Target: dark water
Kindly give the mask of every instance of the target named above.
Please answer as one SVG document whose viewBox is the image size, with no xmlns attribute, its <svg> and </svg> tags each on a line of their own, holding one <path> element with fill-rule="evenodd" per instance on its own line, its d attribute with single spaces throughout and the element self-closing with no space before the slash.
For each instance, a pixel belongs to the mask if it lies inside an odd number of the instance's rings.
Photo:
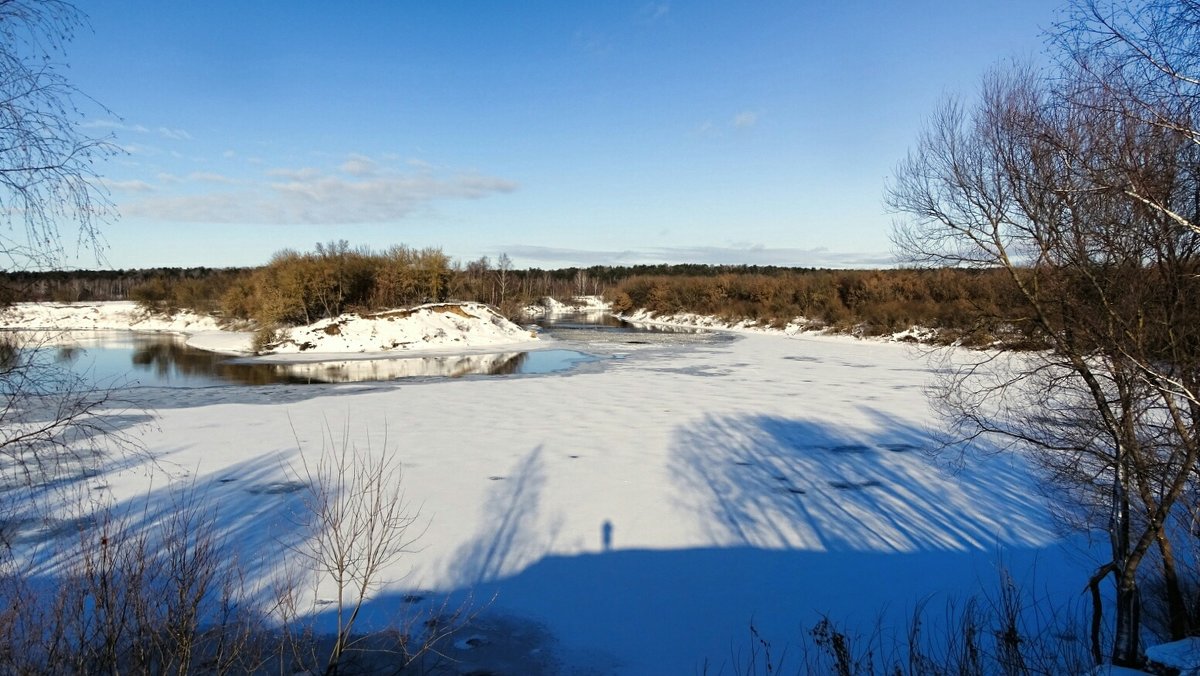
<svg viewBox="0 0 1200 676">
<path fill-rule="evenodd" d="M 448 378 L 468 376 L 500 376 L 562 373 L 602 357 L 574 349 L 549 349 L 456 355 L 438 355 L 377 358 L 345 358 L 320 361 L 273 363 L 223 355 L 188 347 L 183 337 L 173 335 L 114 331 L 110 332 L 72 332 L 70 345 L 44 348 L 55 362 L 104 385 L 195 388 L 231 384 L 260 385 L 385 381 L 407 378 Z M 714 340 L 712 332 L 690 329 L 637 325 L 600 313 L 579 313 L 541 318 L 535 322 L 545 335 L 569 346 L 589 345 L 611 349 L 639 345 L 664 345 Z"/>
<path fill-rule="evenodd" d="M 53 361 L 87 377 L 89 381 L 111 385 L 190 388 L 232 384 L 259 385 L 384 381 L 405 378 L 440 378 L 470 376 L 497 376 L 562 373 L 601 357 L 570 349 L 551 349 L 458 355 L 437 355 L 363 359 L 348 358 L 306 362 L 270 363 L 223 355 L 188 347 L 181 336 L 127 332 L 74 332 L 69 345 L 43 348 L 51 353 Z M 632 325 L 600 313 L 556 316 L 536 322 L 547 336 L 564 341 L 647 343 L 651 337 L 673 335 L 677 332 Z"/>
<path fill-rule="evenodd" d="M 398 358 L 359 359 L 352 358 L 300 363 L 266 363 L 217 354 L 188 347 L 181 336 L 113 332 L 71 334 L 76 342 L 68 347 L 53 347 L 55 361 L 87 376 L 88 380 L 110 384 L 163 387 L 201 387 L 229 384 L 261 385 L 287 383 L 337 383 L 392 380 L 402 378 L 422 378 L 546 374 L 564 371 L 599 357 L 573 350 L 556 349 L 460 355 L 413 356 Z"/>
<path fill-rule="evenodd" d="M 714 338 L 720 340 L 712 331 L 688 327 L 659 326 L 633 323 L 602 313 L 574 313 L 556 315 L 539 319 L 537 323 L 547 335 L 564 341 L 602 342 L 612 344 L 674 344 L 698 342 L 713 342 Z"/>
</svg>

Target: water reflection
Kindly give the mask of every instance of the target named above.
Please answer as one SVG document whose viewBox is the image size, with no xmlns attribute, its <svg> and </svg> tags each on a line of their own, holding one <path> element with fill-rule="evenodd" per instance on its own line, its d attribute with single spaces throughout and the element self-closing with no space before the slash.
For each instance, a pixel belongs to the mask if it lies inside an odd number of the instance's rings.
<svg viewBox="0 0 1200 676">
<path fill-rule="evenodd" d="M 84 355 L 84 350 L 78 346 L 71 345 L 65 346 L 58 346 L 55 353 L 55 361 L 59 363 L 68 364 L 72 363 L 78 360 L 83 353 Z"/>
<path fill-rule="evenodd" d="M 550 350 L 459 355 L 442 355 L 371 359 L 343 359 L 297 362 L 271 362 L 231 357 L 188 347 L 180 336 L 153 334 L 129 334 L 113 332 L 64 335 L 72 342 L 56 341 L 53 354 L 55 361 L 98 381 L 102 379 L 126 380 L 132 385 L 178 387 L 200 387 L 225 384 L 259 385 L 383 381 L 405 378 L 433 378 L 550 373 L 567 370 L 580 363 L 595 360 L 594 356 L 571 350 Z"/>
<path fill-rule="evenodd" d="M 558 340 L 589 343 L 593 348 L 626 349 L 630 346 L 672 346 L 717 343 L 733 339 L 732 334 L 718 333 L 705 328 L 678 326 L 646 324 L 627 321 L 604 313 L 570 313 L 549 315 L 538 319 L 538 323 L 546 334 Z"/>
<path fill-rule="evenodd" d="M 504 375 L 522 373 L 521 367 L 528 359 L 528 353 L 502 353 L 498 354 L 463 355 L 394 359 L 347 360 L 278 364 L 270 364 L 276 369 L 294 378 L 309 382 L 337 383 L 392 380 L 401 378 L 424 377 L 459 377 L 469 375 Z"/>
<path fill-rule="evenodd" d="M 631 322 L 611 315 L 605 312 L 582 312 L 572 313 L 552 314 L 539 318 L 537 322 L 543 329 L 552 334 L 563 331 L 585 330 L 595 333 L 646 333 L 685 334 L 709 334 L 710 330 L 694 327 L 646 324 Z"/>
</svg>

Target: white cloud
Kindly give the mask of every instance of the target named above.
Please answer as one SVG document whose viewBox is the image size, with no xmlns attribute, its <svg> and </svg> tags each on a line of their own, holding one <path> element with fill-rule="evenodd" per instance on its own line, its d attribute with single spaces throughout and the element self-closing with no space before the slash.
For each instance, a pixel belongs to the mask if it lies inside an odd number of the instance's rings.
<svg viewBox="0 0 1200 676">
<path fill-rule="evenodd" d="M 174 140 L 190 140 L 194 137 L 185 130 L 160 126 L 153 129 L 141 124 L 130 124 L 118 120 L 104 119 L 95 119 L 82 122 L 80 127 L 91 129 L 107 129 L 120 132 L 131 132 L 141 134 L 155 134 L 163 138 Z"/>
<path fill-rule="evenodd" d="M 159 127 L 156 132 L 162 137 L 174 140 L 191 140 L 193 137 L 186 130 L 178 129 L 173 129 L 165 127 Z"/>
<path fill-rule="evenodd" d="M 125 216 L 168 221 L 189 222 L 277 224 L 314 224 L 382 223 L 402 220 L 417 210 L 439 201 L 459 199 L 481 199 L 495 194 L 511 192 L 519 187 L 514 181 L 472 173 L 449 176 L 438 176 L 428 173 L 379 172 L 369 176 L 347 176 L 322 172 L 309 168 L 296 169 L 274 169 L 267 174 L 281 180 L 252 183 L 237 191 L 220 191 L 197 195 L 160 195 L 120 205 Z"/>
<path fill-rule="evenodd" d="M 100 179 L 100 184 L 105 188 L 111 191 L 126 192 L 136 192 L 141 193 L 152 192 L 156 189 L 147 182 L 142 180 L 122 180 Z"/>
<path fill-rule="evenodd" d="M 743 111 L 734 116 L 731 124 L 736 128 L 742 129 L 752 127 L 757 123 L 758 117 L 757 113 L 750 111 Z"/>
<path fill-rule="evenodd" d="M 188 180 L 207 183 L 230 184 L 237 183 L 234 179 L 223 175 L 211 172 L 193 172 L 188 175 Z"/>
<path fill-rule="evenodd" d="M 665 264 L 687 263 L 717 265 L 767 265 L 793 267 L 872 268 L 896 265 L 895 257 L 886 252 L 832 252 L 825 248 L 803 249 L 740 243 L 724 247 L 653 247 L 612 251 L 546 247 L 533 245 L 511 245 L 501 248 L 515 258 L 558 266 Z"/>
<path fill-rule="evenodd" d="M 575 48 L 593 57 L 603 57 L 608 55 L 612 51 L 613 47 L 611 40 L 603 35 L 579 28 L 573 35 L 572 41 Z"/>
<path fill-rule="evenodd" d="M 373 176 L 376 173 L 378 166 L 376 162 L 370 158 L 362 155 L 352 154 L 340 167 L 341 171 L 352 176 L 361 177 Z"/>
<path fill-rule="evenodd" d="M 666 2 L 654 2 L 643 6 L 638 12 L 638 19 L 649 24 L 665 17 L 669 14 L 671 7 L 670 3 Z"/>
<path fill-rule="evenodd" d="M 96 129 L 108 129 L 116 131 L 130 131 L 140 133 L 149 133 L 150 129 L 142 125 L 130 125 L 116 120 L 96 119 L 84 121 L 79 125 L 83 128 Z"/>
<path fill-rule="evenodd" d="M 320 176 L 322 172 L 315 168 L 307 167 L 293 169 L 291 168 L 279 168 L 269 169 L 265 172 L 268 176 L 302 181 L 312 179 Z"/>
<path fill-rule="evenodd" d="M 135 155 L 150 156 L 160 154 L 160 150 L 156 147 L 133 143 L 128 144 L 116 144 L 119 149 L 130 155 Z"/>
</svg>

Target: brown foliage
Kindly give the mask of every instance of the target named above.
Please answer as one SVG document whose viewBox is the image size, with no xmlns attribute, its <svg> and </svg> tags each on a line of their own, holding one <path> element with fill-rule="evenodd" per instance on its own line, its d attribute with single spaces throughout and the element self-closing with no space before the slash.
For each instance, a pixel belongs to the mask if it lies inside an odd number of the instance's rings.
<svg viewBox="0 0 1200 676">
<path fill-rule="evenodd" d="M 812 324 L 872 334 L 890 333 L 914 326 L 951 330 L 955 336 L 981 332 L 988 334 L 1009 331 L 1018 306 L 1001 304 L 1002 300 L 1012 300 L 1008 279 L 992 270 L 944 269 L 927 270 L 911 269 L 844 271 L 822 270 L 790 270 L 773 274 L 745 273 L 633 276 L 620 280 L 606 295 L 618 313 L 640 308 L 659 313 L 690 312 L 733 320 L 748 319 L 778 323 L 798 318 Z"/>
</svg>

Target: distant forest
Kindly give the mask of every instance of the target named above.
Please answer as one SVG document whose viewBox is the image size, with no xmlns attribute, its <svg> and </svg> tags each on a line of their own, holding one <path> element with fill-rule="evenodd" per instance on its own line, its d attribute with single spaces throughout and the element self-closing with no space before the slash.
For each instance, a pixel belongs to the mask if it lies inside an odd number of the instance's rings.
<svg viewBox="0 0 1200 676">
<path fill-rule="evenodd" d="M 997 339 L 1037 342 L 1035 336 L 1023 334 L 1022 309 L 1008 274 L 997 270 L 941 269 L 841 270 L 763 266 L 697 264 L 571 267 L 551 270 L 514 268 L 506 255 L 495 261 L 484 258 L 463 264 L 451 261 L 439 250 L 396 246 L 382 252 L 351 248 L 345 241 L 319 245 L 312 252 L 280 251 L 264 266 L 252 268 L 165 268 L 99 271 L 8 272 L 1 275 L 4 301 L 70 302 L 132 300 L 162 312 L 191 309 L 253 324 L 264 329 L 307 323 L 344 312 L 450 300 L 472 300 L 491 304 L 516 319 L 521 308 L 546 296 L 562 300 L 581 295 L 602 295 L 621 314 L 643 309 L 662 314 L 693 313 L 781 326 L 799 317 L 814 325 L 867 335 L 892 333 L 916 326 L 941 330 L 943 339 L 982 345 Z"/>
</svg>

